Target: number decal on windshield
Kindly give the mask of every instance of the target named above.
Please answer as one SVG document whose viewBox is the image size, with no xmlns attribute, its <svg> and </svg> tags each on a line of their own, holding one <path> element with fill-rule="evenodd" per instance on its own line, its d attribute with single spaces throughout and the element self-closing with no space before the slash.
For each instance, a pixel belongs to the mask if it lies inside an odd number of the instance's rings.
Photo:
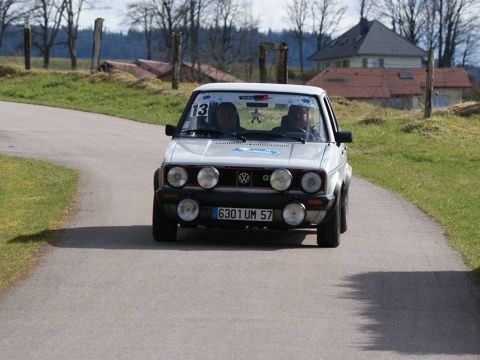
<svg viewBox="0 0 480 360">
<path fill-rule="evenodd" d="M 201 116 L 206 116 L 208 113 L 209 104 L 208 103 L 204 103 L 202 104 L 196 104 L 192 106 L 192 117 Z"/>
</svg>

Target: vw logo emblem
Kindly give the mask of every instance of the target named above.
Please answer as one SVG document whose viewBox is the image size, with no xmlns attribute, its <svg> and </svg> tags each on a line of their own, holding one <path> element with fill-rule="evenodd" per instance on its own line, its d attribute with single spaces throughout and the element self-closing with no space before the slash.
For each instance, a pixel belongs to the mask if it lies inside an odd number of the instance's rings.
<svg viewBox="0 0 480 360">
<path fill-rule="evenodd" d="M 244 172 L 238 174 L 238 183 L 242 185 L 248 185 L 250 182 L 250 175 L 248 173 Z"/>
</svg>

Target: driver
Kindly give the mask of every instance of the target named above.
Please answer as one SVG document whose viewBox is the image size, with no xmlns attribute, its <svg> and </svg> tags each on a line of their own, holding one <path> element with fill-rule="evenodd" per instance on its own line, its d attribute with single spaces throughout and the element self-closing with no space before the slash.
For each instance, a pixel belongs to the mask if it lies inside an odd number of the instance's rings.
<svg viewBox="0 0 480 360">
<path fill-rule="evenodd" d="M 223 102 L 218 105 L 215 112 L 216 114 L 216 118 L 217 128 L 221 131 L 225 133 L 232 133 L 236 132 L 240 129 L 239 118 L 238 112 L 234 104 L 230 102 Z"/>
<path fill-rule="evenodd" d="M 298 105 L 291 105 L 289 108 L 288 113 L 286 117 L 285 122 L 282 126 L 288 131 L 290 129 L 301 129 L 305 131 L 307 130 L 309 123 L 309 108 L 304 106 Z"/>
</svg>

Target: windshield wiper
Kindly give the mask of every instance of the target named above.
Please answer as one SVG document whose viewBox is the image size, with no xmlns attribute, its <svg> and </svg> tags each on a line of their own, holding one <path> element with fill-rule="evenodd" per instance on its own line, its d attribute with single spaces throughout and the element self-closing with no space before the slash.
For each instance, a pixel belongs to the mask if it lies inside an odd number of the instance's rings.
<svg viewBox="0 0 480 360">
<path fill-rule="evenodd" d="M 198 129 L 190 129 L 181 131 L 179 134 L 189 134 L 193 133 L 197 134 L 216 135 L 223 136 L 234 137 L 245 142 L 246 138 L 238 134 L 234 133 L 225 133 L 221 131 L 216 129 L 206 128 L 202 128 Z"/>
<path fill-rule="evenodd" d="M 250 136 L 255 136 L 261 138 L 283 138 L 295 140 L 300 142 L 305 143 L 305 138 L 303 137 L 299 137 L 287 135 L 279 133 L 269 132 L 243 132 L 240 134 L 247 137 Z"/>
</svg>

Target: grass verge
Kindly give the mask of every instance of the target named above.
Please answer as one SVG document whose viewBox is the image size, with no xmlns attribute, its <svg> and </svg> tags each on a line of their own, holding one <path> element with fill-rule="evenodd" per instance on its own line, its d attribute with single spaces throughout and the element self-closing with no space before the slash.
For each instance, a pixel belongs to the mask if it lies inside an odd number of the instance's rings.
<svg viewBox="0 0 480 360">
<path fill-rule="evenodd" d="M 13 157 L 0 155 L 0 289 L 4 288 L 14 280 L 21 271 L 29 267 L 34 261 L 34 255 L 45 241 L 47 231 L 55 227 L 64 215 L 64 210 L 74 191 L 77 177 L 76 171 L 64 168 L 41 161 Z"/>
<path fill-rule="evenodd" d="M 348 102 L 337 98 L 337 111 L 344 128 L 354 131 L 354 142 L 350 147 L 349 155 L 355 174 L 397 192 L 435 218 L 443 227 L 453 246 L 461 252 L 467 265 L 473 269 L 472 275 L 480 284 L 480 227 L 478 223 L 480 216 L 480 129 L 480 111 L 437 111 L 430 120 L 422 120 L 420 112 L 387 110 L 365 104 Z M 460 112 L 467 116 L 459 116 Z"/>
<path fill-rule="evenodd" d="M 188 97 L 195 85 L 187 84 L 182 85 L 179 91 L 170 90 L 170 83 L 164 83 L 159 80 L 143 79 L 139 80 L 128 74 L 117 72 L 110 75 L 102 73 L 91 75 L 86 73 L 56 72 L 39 71 L 27 72 L 15 69 L 14 73 L 4 71 L 5 76 L 0 77 L 0 100 L 20 102 L 74 109 L 116 116 L 139 121 L 156 124 L 176 123 Z M 13 69 L 4 67 L 2 69 Z"/>
</svg>

